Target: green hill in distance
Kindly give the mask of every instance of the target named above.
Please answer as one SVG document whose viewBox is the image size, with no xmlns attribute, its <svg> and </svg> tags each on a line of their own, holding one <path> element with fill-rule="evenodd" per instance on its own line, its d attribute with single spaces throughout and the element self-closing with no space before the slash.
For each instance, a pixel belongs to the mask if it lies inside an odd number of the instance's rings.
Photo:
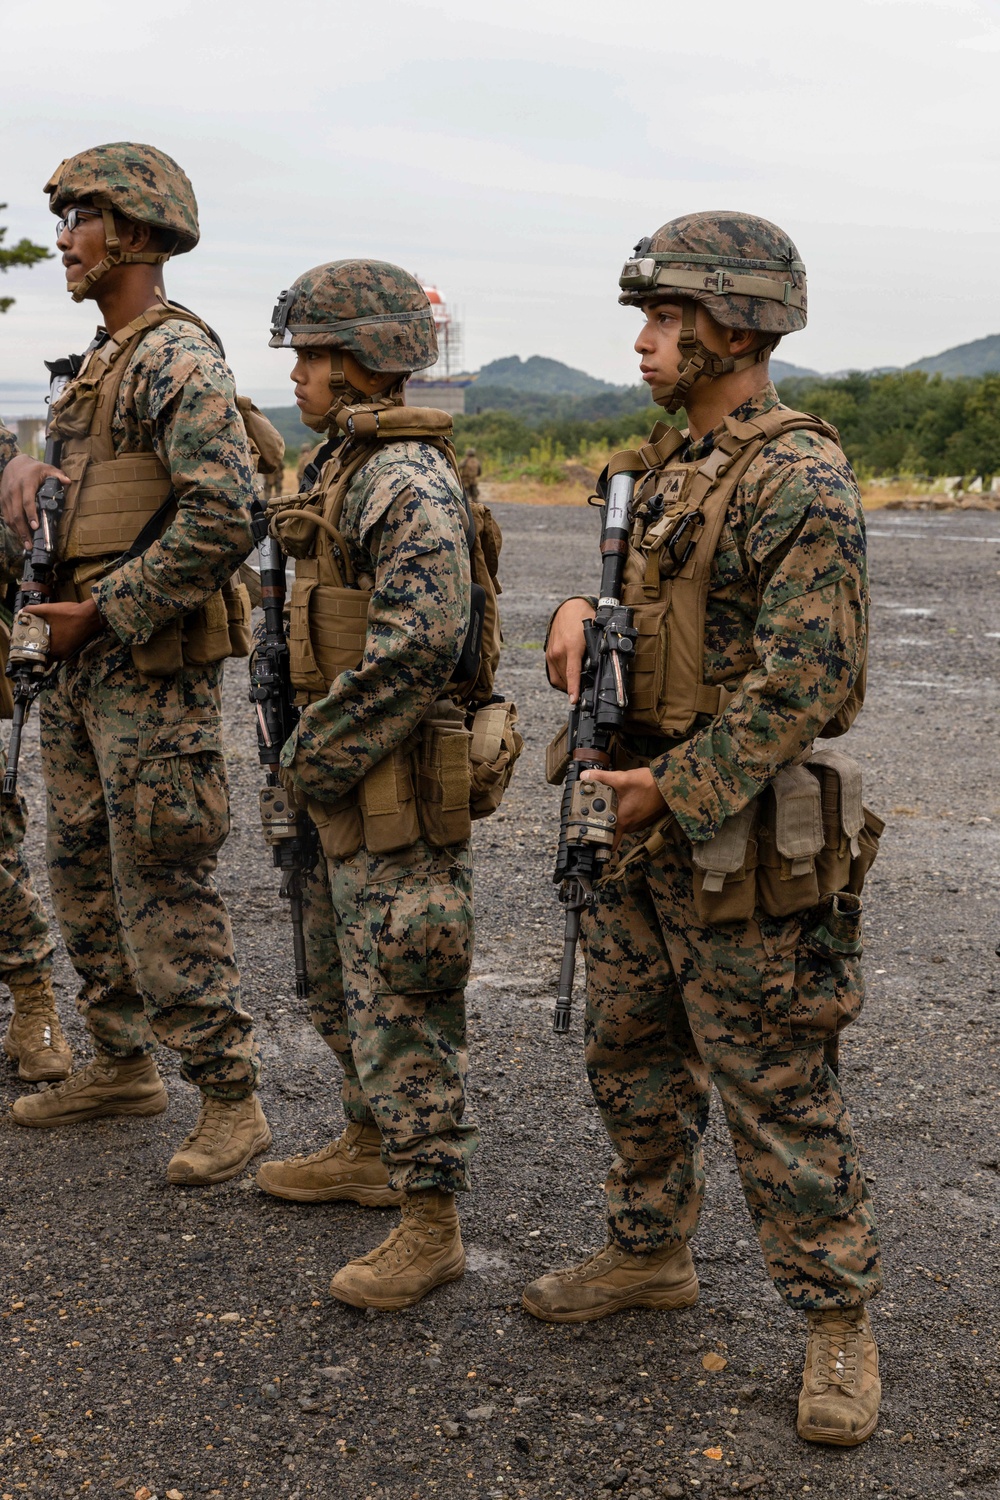
<svg viewBox="0 0 1000 1500">
<path fill-rule="evenodd" d="M 1000 372 L 1000 334 L 995 334 L 948 349 L 937 355 L 923 358 L 906 367 L 907 370 L 919 370 L 932 374 L 939 374 L 947 378 L 975 377 L 990 373 Z"/>
<path fill-rule="evenodd" d="M 556 360 L 536 355 L 525 360 L 515 355 L 493 361 L 483 366 L 478 373 L 477 384 L 499 387 L 512 391 L 541 395 L 586 395 L 623 389 Z"/>
</svg>

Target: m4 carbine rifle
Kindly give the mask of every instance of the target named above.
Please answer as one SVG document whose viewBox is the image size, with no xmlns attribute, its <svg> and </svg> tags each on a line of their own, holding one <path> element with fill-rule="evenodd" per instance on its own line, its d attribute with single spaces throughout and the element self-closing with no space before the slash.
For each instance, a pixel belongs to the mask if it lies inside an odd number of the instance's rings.
<svg viewBox="0 0 1000 1500">
<path fill-rule="evenodd" d="M 611 855 L 615 839 L 618 801 L 614 792 L 603 784 L 584 780 L 589 769 L 610 769 L 613 738 L 622 722 L 628 701 L 628 676 L 637 636 L 632 608 L 621 604 L 635 473 L 619 472 L 608 479 L 601 544 L 603 562 L 599 603 L 593 619 L 584 621 L 585 649 L 578 700 L 569 713 L 567 747 L 569 762 L 562 794 L 560 834 L 554 879 L 560 887 L 559 898 L 566 908 L 564 950 L 552 1029 L 559 1035 L 569 1030 L 577 946 L 583 910 L 594 902 L 594 882 Z"/>
<path fill-rule="evenodd" d="M 316 833 L 306 813 L 298 809 L 280 783 L 280 751 L 296 726 L 299 717 L 290 680 L 290 658 L 284 623 L 285 581 L 285 556 L 277 540 L 269 534 L 266 508 L 256 501 L 252 508 L 252 529 L 259 556 L 264 625 L 262 634 L 255 643 L 250 664 L 250 700 L 255 708 L 259 760 L 266 772 L 266 783 L 259 797 L 264 838 L 271 847 L 274 866 L 281 871 L 280 895 L 290 902 L 297 998 L 306 999 L 310 993 L 303 924 L 302 877 L 314 868 L 318 857 Z"/>
<path fill-rule="evenodd" d="M 2 795 L 6 798 L 15 798 L 22 732 L 31 705 L 44 684 L 49 666 L 50 626 L 42 618 L 22 612 L 26 606 L 49 602 L 55 581 L 57 532 L 65 498 L 64 487 L 54 475 L 44 480 L 36 495 L 38 524 L 33 534 L 31 548 L 25 552 L 22 576 L 14 602 L 11 635 L 6 674 L 13 682 L 13 719 L 6 771 L 2 782 Z M 82 358 L 74 355 L 45 364 L 50 373 L 49 416 L 43 462 L 55 468 L 60 467 L 62 443 L 52 432 L 52 409 L 59 395 L 81 368 Z"/>
</svg>

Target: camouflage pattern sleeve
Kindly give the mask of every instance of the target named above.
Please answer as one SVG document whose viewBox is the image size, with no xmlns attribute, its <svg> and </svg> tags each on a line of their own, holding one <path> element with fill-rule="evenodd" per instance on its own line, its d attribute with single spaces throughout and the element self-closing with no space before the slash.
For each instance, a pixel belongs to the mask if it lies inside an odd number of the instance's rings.
<svg viewBox="0 0 1000 1500">
<path fill-rule="evenodd" d="M 684 832 L 696 843 L 713 837 L 726 818 L 738 812 L 809 745 L 846 699 L 863 661 L 867 630 L 867 584 L 865 528 L 860 496 L 849 467 L 818 448 L 776 469 L 758 487 L 745 541 L 745 558 L 757 588 L 757 615 L 753 630 L 753 661 L 732 701 L 717 719 L 679 746 L 653 761 L 651 768 L 658 787 Z"/>
<path fill-rule="evenodd" d="M 233 376 L 218 350 L 201 331 L 187 324 L 164 324 L 150 331 L 140 343 L 121 386 L 111 429 L 117 455 L 154 450 L 169 472 L 178 509 L 176 516 L 160 538 L 139 558 L 133 559 L 96 584 L 91 594 L 100 611 L 123 642 L 143 644 L 175 616 L 194 611 L 229 578 L 252 549 L 249 506 L 253 495 L 253 464 L 243 425 L 236 408 Z"/>
<path fill-rule="evenodd" d="M 282 751 L 282 765 L 290 769 L 297 790 L 322 801 L 333 801 L 353 787 L 375 765 L 413 732 L 423 715 L 448 685 L 467 633 L 470 604 L 470 568 L 459 499 L 435 464 L 392 461 L 388 455 L 367 467 L 366 483 L 352 485 L 341 521 L 346 537 L 360 540 L 360 559 L 370 558 L 375 586 L 369 607 L 367 639 L 361 668 L 340 674 L 327 697 L 304 709 L 297 730 Z"/>
</svg>

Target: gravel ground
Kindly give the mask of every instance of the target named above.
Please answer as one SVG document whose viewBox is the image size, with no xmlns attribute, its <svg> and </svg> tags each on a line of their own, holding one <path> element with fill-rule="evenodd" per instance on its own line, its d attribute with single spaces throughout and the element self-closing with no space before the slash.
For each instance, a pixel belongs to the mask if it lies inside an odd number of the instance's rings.
<svg viewBox="0 0 1000 1500">
<path fill-rule="evenodd" d="M 471 1111 L 484 1131 L 472 1192 L 462 1206 L 470 1272 L 407 1313 L 362 1314 L 327 1297 L 331 1271 L 384 1236 L 394 1217 L 348 1205 L 299 1209 L 259 1195 L 249 1179 L 189 1192 L 166 1186 L 164 1164 L 196 1114 L 196 1098 L 161 1054 L 171 1093 L 170 1113 L 151 1121 L 108 1121 L 37 1135 L 2 1123 L 0 1498 L 229 1496 L 417 1500 L 427 1497 L 622 1496 L 999 1497 L 998 1368 L 997 914 L 996 663 L 1000 516 L 873 516 L 874 648 L 869 705 L 850 741 L 868 770 L 867 799 L 890 823 L 868 890 L 868 1010 L 843 1043 L 843 1072 L 881 1215 L 888 1287 L 873 1309 L 886 1387 L 880 1431 L 859 1451 L 821 1450 L 798 1442 L 793 1425 L 803 1346 L 802 1319 L 783 1309 L 764 1274 L 718 1110 L 709 1132 L 710 1191 L 694 1251 L 703 1287 L 698 1306 L 676 1314 L 637 1311 L 579 1329 L 544 1327 L 519 1309 L 524 1281 L 602 1241 L 602 1181 L 610 1155 L 584 1078 L 578 1009 L 570 1038 L 553 1038 L 550 1017 L 562 934 L 550 875 L 558 796 L 542 782 L 543 747 L 562 719 L 561 701 L 545 687 L 540 645 L 549 611 L 561 596 L 595 577 L 596 512 L 498 504 L 504 534 L 506 659 L 501 683 L 519 702 L 528 746 L 502 813 L 477 828 L 479 937 L 470 1001 Z M 317 1147 L 340 1128 L 336 1066 L 295 1005 L 288 930 L 256 823 L 258 772 L 242 666 L 233 667 L 225 693 L 236 824 L 220 869 L 266 1064 L 263 1095 L 279 1153 Z M 42 872 L 39 782 L 33 741 L 21 762 L 34 813 L 29 852 Z M 63 955 L 57 972 L 65 1015 L 72 1015 L 73 977 Z M 20 1090 L 8 1066 L 0 1078 L 7 1102 Z"/>
</svg>

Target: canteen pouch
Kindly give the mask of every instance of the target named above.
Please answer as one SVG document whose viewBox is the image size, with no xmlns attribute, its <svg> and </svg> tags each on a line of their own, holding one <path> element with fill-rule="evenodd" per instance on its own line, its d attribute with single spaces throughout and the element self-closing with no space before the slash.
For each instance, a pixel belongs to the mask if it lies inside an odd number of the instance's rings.
<svg viewBox="0 0 1000 1500">
<path fill-rule="evenodd" d="M 410 753 L 415 747 L 412 737 L 377 763 L 364 777 L 358 787 L 358 798 L 363 826 L 365 846 L 370 853 L 388 853 L 412 846 L 421 836 Z"/>
<path fill-rule="evenodd" d="M 548 784 L 557 786 L 563 784 L 570 764 L 570 757 L 568 749 L 568 724 L 564 723 L 546 749 L 545 773 Z"/>
<path fill-rule="evenodd" d="M 756 891 L 758 800 L 756 799 L 737 814 L 724 822 L 720 830 L 712 839 L 693 845 L 692 851 L 694 896 L 696 912 L 701 920 L 712 924 L 748 920 L 752 917 L 757 897 Z"/>
<path fill-rule="evenodd" d="M 514 702 L 498 700 L 484 705 L 475 711 L 471 729 L 470 759 L 471 767 L 470 812 L 473 820 L 488 816 L 497 810 L 511 780 L 516 762 L 522 752 L 524 741 L 516 727 L 518 715 Z"/>
<path fill-rule="evenodd" d="M 467 841 L 471 836 L 470 798 L 471 794 L 471 775 L 470 752 L 472 736 L 466 727 L 464 712 L 449 700 L 440 700 L 420 724 L 417 758 L 417 809 L 423 837 L 432 846 L 443 847 Z"/>
</svg>

